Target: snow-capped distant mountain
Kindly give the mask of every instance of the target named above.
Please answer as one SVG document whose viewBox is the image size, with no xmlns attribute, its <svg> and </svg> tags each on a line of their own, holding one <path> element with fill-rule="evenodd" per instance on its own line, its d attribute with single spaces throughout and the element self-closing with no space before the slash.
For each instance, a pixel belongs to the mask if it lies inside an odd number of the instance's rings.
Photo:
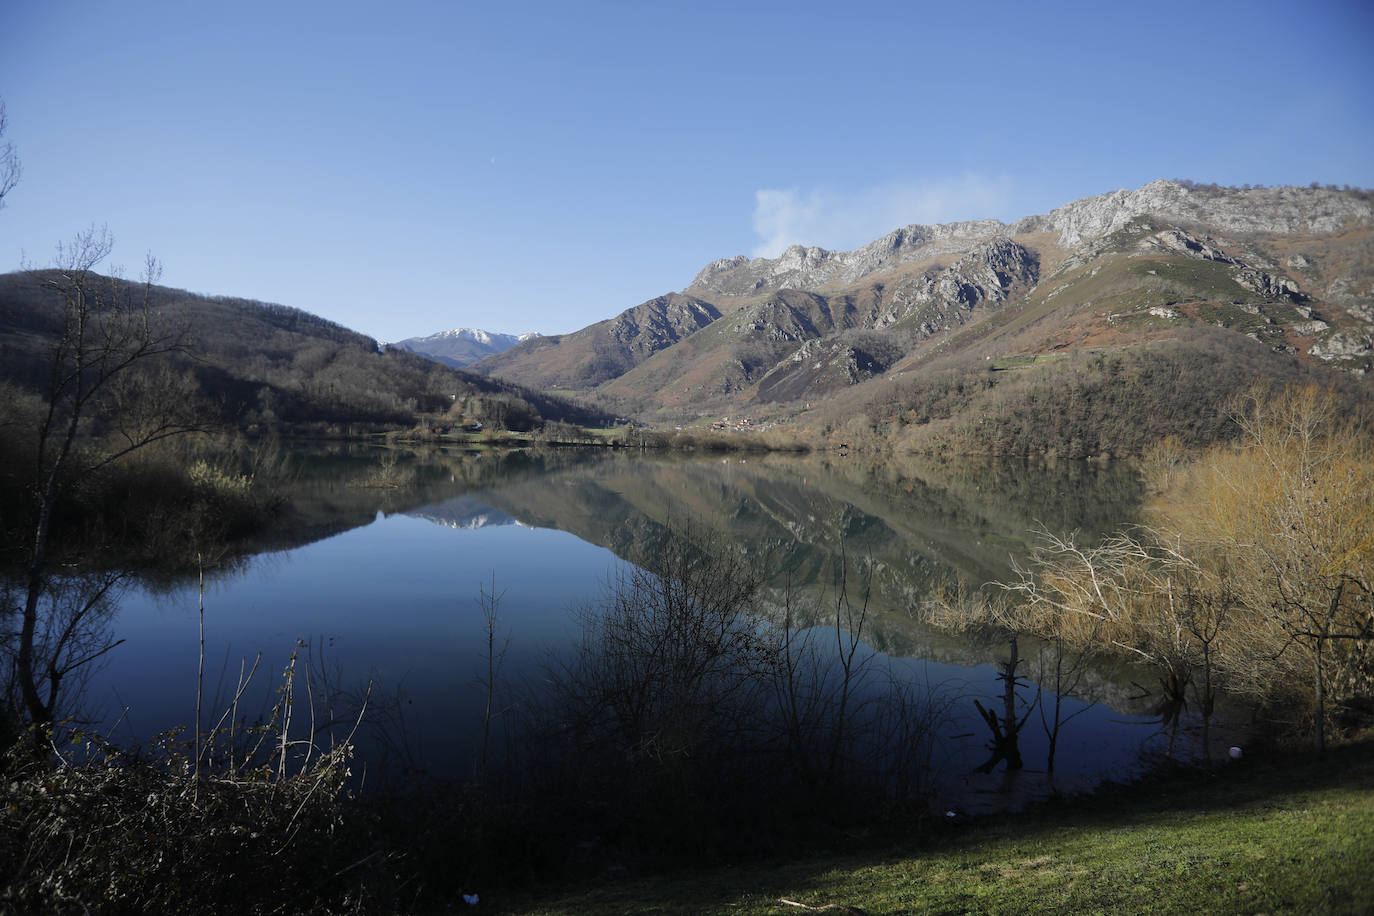
<svg viewBox="0 0 1374 916">
<path fill-rule="evenodd" d="M 495 353 L 501 352 L 526 339 L 541 336 L 536 333 L 517 335 L 490 332 L 472 328 L 458 328 L 423 337 L 408 338 L 390 345 L 426 356 L 455 368 L 462 368 Z"/>
<path fill-rule="evenodd" d="M 507 526 L 530 527 L 505 513 L 480 502 L 470 496 L 463 496 L 415 509 L 404 514 L 458 530 L 474 530 L 488 527 Z"/>
</svg>

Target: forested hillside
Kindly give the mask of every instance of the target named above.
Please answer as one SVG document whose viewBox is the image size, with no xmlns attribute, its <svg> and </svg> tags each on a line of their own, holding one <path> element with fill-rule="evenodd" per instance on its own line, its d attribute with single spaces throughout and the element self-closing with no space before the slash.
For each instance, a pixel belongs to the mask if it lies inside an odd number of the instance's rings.
<svg viewBox="0 0 1374 916">
<path fill-rule="evenodd" d="M 376 340 L 299 309 L 251 300 L 204 296 L 154 285 L 146 291 L 149 318 L 180 344 L 166 361 L 192 383 L 189 394 L 211 420 L 245 429 L 272 429 L 284 432 L 342 433 L 413 424 L 419 415 L 450 414 L 455 419 L 475 419 L 489 425 L 528 430 L 548 418 L 595 424 L 600 416 L 553 397 L 525 390 L 521 386 L 455 370 L 401 349 L 381 348 Z M 44 285 L 56 277 L 52 271 L 0 275 L 0 365 L 4 380 L 41 396 L 50 379 L 52 346 L 69 329 L 62 296 Z M 144 296 L 127 281 L 95 277 L 113 296 Z"/>
</svg>

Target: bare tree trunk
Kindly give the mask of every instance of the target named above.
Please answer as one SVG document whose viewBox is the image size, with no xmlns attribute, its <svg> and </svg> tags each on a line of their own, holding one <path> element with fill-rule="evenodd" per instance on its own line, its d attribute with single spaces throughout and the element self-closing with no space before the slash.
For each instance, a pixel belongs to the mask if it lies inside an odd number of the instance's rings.
<svg viewBox="0 0 1374 916">
<path fill-rule="evenodd" d="M 1019 748 L 1019 732 L 1025 718 L 1018 719 L 1016 712 L 1016 693 L 1017 679 L 1016 670 L 1020 662 L 1017 637 L 1013 634 L 1009 639 L 1010 655 L 997 678 L 1004 682 L 1003 699 L 1003 714 L 1000 720 L 996 713 L 982 706 L 981 702 L 975 699 L 975 705 L 992 733 L 992 741 L 989 747 L 991 755 L 987 761 L 975 770 L 979 772 L 988 773 L 1001 761 L 1006 761 L 1008 771 L 1016 771 L 1025 767 Z"/>
<path fill-rule="evenodd" d="M 44 704 L 40 696 L 34 670 L 34 643 L 36 636 L 39 603 L 45 590 L 46 582 L 45 570 L 48 535 L 51 523 L 54 485 L 51 481 L 46 489 L 41 503 L 27 570 L 26 595 L 16 665 L 22 700 L 33 724 L 43 726 L 51 723 L 53 710 Z"/>
<path fill-rule="evenodd" d="M 50 718 L 38 694 L 33 675 L 33 655 L 38 603 L 42 593 L 42 578 L 30 572 L 25 607 L 23 613 L 16 665 L 22 700 L 32 722 L 44 725 Z"/>
<path fill-rule="evenodd" d="M 1326 748 L 1325 743 L 1325 714 L 1323 664 L 1323 656 L 1324 640 L 1319 634 L 1315 641 L 1314 664 L 1315 714 L 1316 743 L 1319 754 L 1324 754 Z"/>
<path fill-rule="evenodd" d="M 1203 677 L 1202 720 L 1202 745 L 1204 762 L 1210 767 L 1212 761 L 1210 743 L 1210 724 L 1214 708 L 1214 693 L 1211 680 L 1211 668 L 1212 664 L 1210 647 L 1210 643 L 1203 643 Z"/>
</svg>

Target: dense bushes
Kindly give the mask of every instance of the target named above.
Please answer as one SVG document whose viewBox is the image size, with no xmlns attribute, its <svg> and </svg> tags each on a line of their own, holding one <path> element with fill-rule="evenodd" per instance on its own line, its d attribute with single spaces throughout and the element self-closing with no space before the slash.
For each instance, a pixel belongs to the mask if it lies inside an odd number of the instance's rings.
<svg viewBox="0 0 1374 916">
<path fill-rule="evenodd" d="M 375 871 L 350 873 L 369 862 L 373 849 L 365 811 L 349 808 L 344 792 L 349 781 L 357 705 L 332 689 L 306 648 L 298 645 L 282 673 L 273 708 L 255 725 L 238 716 L 238 703 L 260 666 L 246 673 L 214 726 L 185 735 L 180 728 L 154 737 L 145 748 L 125 750 L 67 723 L 34 727 L 35 741 L 22 741 L 0 756 L 0 862 L 4 862 L 0 909 L 6 912 L 349 912 L 363 909 L 358 895 L 363 877 L 384 888 Z"/>
<path fill-rule="evenodd" d="M 283 485 L 289 474 L 283 457 L 273 440 L 248 441 L 236 439 L 190 438 L 153 447 L 80 480 L 54 507 L 52 547 L 56 560 L 90 569 L 104 566 L 161 569 L 195 567 L 197 551 L 245 542 L 263 529 L 283 504 Z M 6 510 L 2 516 L 8 538 L 0 560 L 11 569 L 17 568 L 34 521 L 32 469 L 20 460 L 0 466 L 13 488 L 6 488 Z"/>
<path fill-rule="evenodd" d="M 1305 708 L 1304 723 L 1321 747 L 1331 723 L 1367 724 L 1374 706 L 1374 434 L 1358 415 L 1351 417 L 1335 394 L 1305 387 L 1276 396 L 1261 390 L 1243 399 L 1229 415 L 1244 433 L 1236 444 L 1217 444 L 1185 461 L 1154 461 L 1170 475 L 1150 507 L 1153 526 L 1090 546 L 1049 537 L 1013 590 L 1025 600 L 1001 616 L 1004 625 L 1068 643 L 1083 652 L 1123 653 L 1160 671 L 1161 703 L 1174 717 L 1186 706 L 1201 714 L 1205 728 L 1218 690 L 1225 688 L 1271 708 Z"/>
<path fill-rule="evenodd" d="M 1226 403 L 1258 379 L 1275 386 L 1309 377 L 1313 371 L 1294 361 L 1276 360 L 1263 345 L 1247 341 L 1239 346 L 1216 330 L 1199 329 L 1187 339 L 1122 350 L 1080 351 L 1019 368 L 996 369 L 994 363 L 918 374 L 895 382 L 835 427 L 838 433 L 862 444 L 919 451 L 1023 457 L 1139 456 L 1163 436 L 1174 436 L 1185 445 L 1196 447 L 1235 437 L 1239 430 L 1226 414 Z M 1353 404 L 1362 397 L 1358 382 L 1336 378 L 1339 395 Z M 862 428 L 856 428 L 854 416 L 863 416 Z"/>
<path fill-rule="evenodd" d="M 347 772 L 347 753 L 331 755 L 308 771 L 280 780 L 260 772 L 235 778 L 193 779 L 167 759 L 138 759 L 111 750 L 84 764 L 11 765 L 0 785 L 0 860 L 5 862 L 6 879 L 0 891 L 0 909 L 11 912 L 168 912 L 233 913 L 313 910 L 330 897 L 334 906 L 345 904 L 349 882 L 335 878 L 356 847 L 338 843 L 344 821 L 337 795 Z"/>
</svg>

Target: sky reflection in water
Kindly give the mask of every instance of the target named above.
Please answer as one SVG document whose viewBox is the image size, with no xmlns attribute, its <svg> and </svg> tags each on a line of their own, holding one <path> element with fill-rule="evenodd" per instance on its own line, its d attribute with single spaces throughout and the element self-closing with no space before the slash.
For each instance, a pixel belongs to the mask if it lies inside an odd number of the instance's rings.
<svg viewBox="0 0 1374 916">
<path fill-rule="evenodd" d="M 558 529 L 521 525 L 492 504 L 543 522 L 530 506 L 552 507 L 555 495 L 603 484 L 608 492 L 624 486 L 571 473 L 565 481 L 539 474 L 530 482 L 468 492 L 402 513 L 377 513 L 372 522 L 292 550 L 253 556 L 241 569 L 211 577 L 206 592 L 206 710 L 203 719 L 207 728 L 223 712 L 243 665 L 264 654 L 254 686 L 239 709 L 251 722 L 273 697 L 293 648 L 300 639 L 337 687 L 359 694 L 370 679 L 374 684 L 369 729 L 359 734 L 359 762 L 393 775 L 417 768 L 436 776 L 466 778 L 476 771 L 485 696 L 478 679 L 485 666 L 485 628 L 478 597 L 484 587 L 501 595 L 497 645 L 506 649 L 500 684 L 511 689 L 537 683 L 548 652 L 569 645 L 574 636 L 576 607 L 597 601 L 616 568 L 624 562 L 609 550 Z M 118 720 L 117 740 L 132 742 L 194 719 L 197 648 L 197 592 L 193 584 L 162 595 L 129 593 L 116 621 L 116 635 L 125 639 L 92 682 L 83 707 L 107 730 Z M 930 689 L 953 698 L 945 740 L 932 761 L 970 807 L 1002 777 L 963 779 L 985 756 L 986 730 L 972 705 L 975 697 L 991 707 L 1001 693 L 992 662 L 1006 654 L 1002 645 L 980 652 L 945 652 L 944 661 L 894 657 L 891 664 Z M 1100 703 L 1065 725 L 1059 742 L 1057 773 L 1067 785 L 1129 773 L 1145 745 L 1162 741 L 1136 718 Z M 626 514 L 625 504 L 588 503 L 580 521 L 586 534 L 589 519 L 606 521 L 610 533 L 602 534 L 623 551 L 627 540 L 652 536 L 653 523 Z M 1030 714 L 1022 733 L 1022 751 L 1028 770 L 1044 770 L 1047 741 L 1037 713 Z M 889 532 L 890 526 L 846 504 L 845 516 L 867 520 L 854 530 Z M 770 504 L 757 480 L 747 489 L 760 506 Z M 636 467 L 630 477 L 610 477 L 612 483 L 658 472 Z M 819 496 L 797 496 L 813 512 Z M 877 545 L 896 556 L 911 548 Z M 1069 699 L 1065 716 L 1083 705 Z"/>
<path fill-rule="evenodd" d="M 402 700 L 407 741 L 417 762 L 437 773 L 468 774 L 467 750 L 455 736 L 480 730 L 483 696 L 474 680 L 485 663 L 485 626 L 479 603 L 480 590 L 494 588 L 501 597 L 498 627 L 502 643 L 509 637 L 504 673 L 511 680 L 535 674 L 544 649 L 567 643 L 572 606 L 595 597 L 618 560 L 609 552 L 561 531 L 506 525 L 457 530 L 407 515 L 379 516 L 373 523 L 288 552 L 255 556 L 243 572 L 212 580 L 206 594 L 206 696 L 221 698 L 206 709 L 221 711 L 238 678 L 240 661 L 264 653 L 257 681 L 275 686 L 298 639 L 307 641 L 329 670 L 339 669 L 340 686 L 355 690 L 374 678 L 379 700 Z M 198 627 L 198 592 L 191 586 L 169 595 L 130 594 L 121 609 L 116 630 L 125 639 L 90 690 L 88 705 L 110 724 L 128 707 L 118 737 L 143 736 L 194 718 Z M 257 709 L 268 695 L 256 690 Z"/>
</svg>

